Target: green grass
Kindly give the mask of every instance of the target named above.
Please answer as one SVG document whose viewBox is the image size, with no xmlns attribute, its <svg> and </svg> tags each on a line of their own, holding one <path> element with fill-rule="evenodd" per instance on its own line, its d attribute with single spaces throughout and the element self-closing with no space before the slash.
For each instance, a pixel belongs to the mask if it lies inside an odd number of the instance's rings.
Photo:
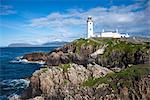
<svg viewBox="0 0 150 100">
<path fill-rule="evenodd" d="M 103 83 L 108 84 L 115 90 L 117 87 L 117 83 L 119 83 L 123 85 L 124 86 L 128 87 L 132 87 L 132 81 L 136 78 L 140 78 L 145 75 L 148 75 L 150 72 L 150 64 L 144 64 L 140 65 L 134 65 L 131 67 L 121 71 L 121 72 L 116 73 L 112 73 L 108 74 L 104 77 L 98 78 L 94 78 L 92 77 L 88 79 L 88 80 L 83 83 L 83 86 L 87 86 L 90 87 L 94 86 L 98 84 L 102 84 Z"/>
<path fill-rule="evenodd" d="M 68 85 L 67 84 L 69 81 L 66 79 L 64 79 L 64 85 Z"/>
<path fill-rule="evenodd" d="M 67 72 L 68 70 L 69 67 L 70 69 L 70 63 L 68 64 L 62 64 L 61 67 L 63 70 L 63 72 Z"/>
<path fill-rule="evenodd" d="M 48 69 L 47 67 L 45 68 L 43 68 L 41 69 L 43 73 L 44 73 L 49 70 Z"/>
<path fill-rule="evenodd" d="M 82 39 L 79 39 L 75 41 L 73 41 L 73 45 L 77 46 L 76 47 L 76 53 L 80 54 L 80 50 L 82 46 L 91 46 L 96 47 L 101 45 L 101 44 L 94 41 L 90 39 L 86 39 L 80 38 Z"/>
</svg>

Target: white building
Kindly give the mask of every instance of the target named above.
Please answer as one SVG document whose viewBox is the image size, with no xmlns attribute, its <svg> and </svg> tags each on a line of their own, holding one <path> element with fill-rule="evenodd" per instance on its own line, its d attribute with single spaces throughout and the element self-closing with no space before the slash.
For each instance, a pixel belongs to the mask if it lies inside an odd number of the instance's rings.
<svg viewBox="0 0 150 100">
<path fill-rule="evenodd" d="M 101 37 L 107 37 L 118 38 L 125 37 L 129 37 L 129 35 L 127 34 L 121 34 L 117 31 L 119 30 L 117 28 L 116 31 L 104 31 L 104 29 L 101 33 Z"/>
<path fill-rule="evenodd" d="M 121 34 L 117 31 L 119 30 L 117 29 L 114 31 L 104 31 L 104 28 L 102 32 L 100 32 L 102 33 L 97 35 L 95 34 L 94 33 L 94 28 L 93 30 L 94 24 L 91 16 L 89 16 L 87 20 L 87 34 L 88 34 L 87 38 L 96 37 L 107 37 L 118 38 L 125 37 L 129 37 L 129 35 L 127 34 Z"/>
<path fill-rule="evenodd" d="M 93 37 L 94 37 L 93 25 L 93 21 L 91 16 L 89 16 L 87 20 L 87 28 L 88 38 Z"/>
</svg>

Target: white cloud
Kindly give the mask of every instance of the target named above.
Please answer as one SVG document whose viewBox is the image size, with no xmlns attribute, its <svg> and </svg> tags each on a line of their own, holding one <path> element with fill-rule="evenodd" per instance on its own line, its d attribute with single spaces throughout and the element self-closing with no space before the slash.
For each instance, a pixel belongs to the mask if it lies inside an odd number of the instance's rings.
<svg viewBox="0 0 150 100">
<path fill-rule="evenodd" d="M 12 6 L 8 5 L 0 5 L 0 15 L 6 15 L 15 14 L 16 12 L 13 8 Z"/>
<path fill-rule="evenodd" d="M 109 8 L 100 7 L 92 8 L 88 10 L 76 9 L 69 9 L 65 12 L 55 12 L 48 15 L 44 17 L 33 19 L 30 21 L 29 25 L 30 27 L 43 28 L 47 27 L 51 29 L 55 30 L 56 34 L 64 34 L 59 38 L 71 37 L 81 37 L 85 35 L 86 31 L 86 20 L 88 16 L 92 16 L 94 20 L 95 24 L 95 31 L 100 31 L 104 28 L 111 29 L 120 28 L 118 29 L 122 32 L 138 33 L 145 33 L 148 35 L 150 35 L 150 17 L 149 19 L 150 13 L 150 1 L 148 1 L 147 4 L 145 4 L 137 3 L 132 5 L 126 6 L 113 6 Z M 145 7 L 146 5 L 146 8 L 142 8 Z"/>
</svg>

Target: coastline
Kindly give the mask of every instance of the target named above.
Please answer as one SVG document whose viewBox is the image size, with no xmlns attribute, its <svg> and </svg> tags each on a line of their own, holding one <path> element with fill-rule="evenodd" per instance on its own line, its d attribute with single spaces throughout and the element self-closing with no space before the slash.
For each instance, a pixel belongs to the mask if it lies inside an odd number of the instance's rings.
<svg viewBox="0 0 150 100">
<path fill-rule="evenodd" d="M 90 84 L 95 84 L 96 80 L 100 78 L 101 77 L 107 77 L 107 74 L 104 74 L 106 70 L 110 70 L 114 73 L 119 73 L 127 69 L 131 67 L 131 71 L 133 65 L 138 65 L 143 63 L 149 63 L 149 58 L 143 59 L 141 61 L 141 57 L 139 60 L 139 54 L 142 58 L 142 56 L 149 57 L 149 53 L 148 55 L 142 54 L 141 56 L 141 51 L 138 50 L 143 49 L 148 50 L 149 46 L 146 41 L 146 46 L 143 41 L 141 42 L 136 41 L 137 43 L 133 44 L 134 40 L 130 41 L 125 39 L 125 40 L 117 39 L 109 39 L 103 38 L 105 39 L 96 40 L 99 41 L 104 42 L 104 44 L 100 44 L 94 41 L 90 40 L 79 39 L 72 42 L 63 46 L 62 48 L 58 48 L 47 54 L 45 55 L 47 56 L 46 63 L 45 67 L 40 69 L 40 70 L 34 72 L 30 80 L 31 82 L 27 90 L 22 94 L 22 98 L 27 98 L 25 97 L 32 98 L 43 98 L 43 99 L 48 97 L 51 98 L 53 97 L 58 99 L 65 98 L 70 98 L 71 94 L 67 93 L 72 93 L 70 89 L 68 88 L 71 88 L 70 85 L 75 88 L 79 88 L 74 90 L 78 91 L 75 94 L 81 95 L 79 97 L 83 99 L 84 98 L 83 94 L 77 94 L 81 92 L 81 90 L 83 93 L 87 90 L 86 89 L 92 89 Z M 125 46 L 125 48 L 118 48 L 117 46 L 116 50 L 121 49 L 122 50 L 124 50 L 120 52 L 123 52 L 129 48 L 130 50 L 125 52 L 131 52 L 129 56 L 133 53 L 132 57 L 136 58 L 132 58 L 129 59 L 134 59 L 133 62 L 127 62 L 128 64 L 126 65 L 116 64 L 115 67 L 111 67 L 114 65 L 104 66 L 103 64 L 103 67 L 95 62 L 98 56 L 100 56 L 105 57 L 102 55 L 105 55 L 108 50 L 113 43 L 117 43 L 117 45 L 121 46 Z M 107 86 L 108 82 L 106 85 L 107 79 L 100 84 L 100 90 L 104 90 L 102 89 L 105 88 L 114 89 L 111 87 Z M 97 49 L 98 50 L 102 49 L 105 43 L 109 43 L 108 44 L 108 48 L 107 46 L 104 51 L 103 49 L 103 53 L 98 53 Z M 114 94 L 114 96 L 108 94 L 108 98 L 113 98 L 119 95 L 118 100 L 120 97 L 121 99 L 120 94 Z M 89 58 L 85 61 L 84 58 L 89 57 L 93 57 L 93 56 L 87 56 L 92 54 L 94 52 L 94 58 Z M 31 54 L 27 54 L 26 57 L 28 58 L 32 57 L 32 52 Z M 61 91 L 57 91 L 57 88 L 54 89 L 54 87 L 58 87 L 62 89 Z M 81 73 L 81 75 L 83 79 L 82 81 L 78 81 L 81 80 L 78 75 L 80 75 Z M 63 91 L 63 87 L 65 87 L 66 88 L 68 92 Z M 147 79 L 147 73 L 145 78 L 139 78 L 142 79 L 140 80 Z M 81 84 L 85 84 L 87 88 L 84 90 L 84 86 Z M 95 49 L 96 46 L 100 46 L 94 51 L 91 49 Z M 149 64 L 147 65 L 142 65 L 148 67 L 148 70 L 150 66 Z M 73 59 L 72 60 L 73 63 L 70 63 L 69 59 Z M 86 74 L 83 74 L 84 70 L 87 70 Z M 52 77 L 54 74 L 56 79 L 53 80 L 54 76 L 52 79 Z M 110 92 L 110 91 L 105 90 L 106 94 Z M 71 96 L 72 99 L 76 98 L 76 96 Z M 59 92 L 63 94 L 59 95 L 56 93 Z M 113 50 L 115 50 L 115 46 L 112 46 Z M 43 92 L 47 96 L 42 96 Z M 105 98 L 102 94 L 100 98 Z M 97 84 L 96 86 L 94 85 L 95 88 L 98 88 Z M 129 87 L 122 87 L 122 89 L 127 88 Z M 91 95 L 89 91 L 87 95 Z M 118 57 L 121 55 L 117 53 Z M 101 69 L 106 68 L 105 71 Z M 90 76 L 93 78 L 89 80 Z M 130 79 L 134 82 L 136 80 Z M 125 80 L 122 76 L 121 79 Z M 141 48 L 141 46 L 144 46 L 144 48 Z M 43 60 L 43 55 L 38 58 L 42 57 Z M 139 75 L 143 76 L 139 72 Z M 142 43 L 143 44 L 136 44 L 138 43 Z M 110 41 L 112 41 L 111 44 L 110 43 L 109 45 Z M 119 59 L 121 58 L 115 58 L 117 59 L 115 60 Z M 87 69 L 91 68 L 89 71 Z M 98 76 L 100 75 L 105 75 L 103 76 Z M 93 83 L 88 83 L 90 82 L 95 82 Z M 103 82 L 105 83 L 103 87 Z M 113 52 L 115 51 L 111 52 L 110 53 L 115 53 Z M 93 67 L 94 66 L 99 66 L 97 67 Z M 27 93 L 30 92 L 30 94 Z M 128 94 L 130 94 L 129 91 Z M 135 45 L 137 46 L 132 46 Z M 140 48 L 137 47 L 139 46 Z M 133 49 L 134 51 L 131 50 Z M 76 53 L 75 55 L 73 54 Z M 72 58 L 67 58 L 70 57 Z M 101 59 L 102 60 L 105 58 Z M 75 67 L 70 67 L 73 66 Z M 90 73 L 92 74 L 87 74 Z M 47 83 L 42 83 L 45 82 Z M 32 92 L 35 91 L 37 92 Z M 68 96 L 63 96 L 66 95 Z M 114 54 L 113 55 L 114 58 Z"/>
</svg>

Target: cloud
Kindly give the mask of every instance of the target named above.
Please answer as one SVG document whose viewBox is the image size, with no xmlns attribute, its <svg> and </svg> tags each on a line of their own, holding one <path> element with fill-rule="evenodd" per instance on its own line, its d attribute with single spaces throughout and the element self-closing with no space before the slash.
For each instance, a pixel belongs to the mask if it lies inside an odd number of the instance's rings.
<svg viewBox="0 0 150 100">
<path fill-rule="evenodd" d="M 106 29 L 114 29 L 119 28 L 120 32 L 126 32 L 131 34 L 132 35 L 136 33 L 144 33 L 149 36 L 150 36 L 150 17 L 149 19 L 150 13 L 150 1 L 143 3 L 136 3 L 132 5 L 124 6 L 112 6 L 109 8 L 100 7 L 92 8 L 87 10 L 77 9 L 69 9 L 65 12 L 57 12 L 51 13 L 48 15 L 44 17 L 34 19 L 30 20 L 29 25 L 30 27 L 37 28 L 43 28 L 47 27 L 47 28 L 55 30 L 56 34 L 63 34 L 63 38 L 71 37 L 84 37 L 86 33 L 86 21 L 88 16 L 92 16 L 94 20 L 95 28 L 95 32 L 100 32 L 103 28 Z"/>
<path fill-rule="evenodd" d="M 12 6 L 8 5 L 0 5 L 0 15 L 6 15 L 15 14 L 16 12 L 13 8 Z"/>
</svg>

